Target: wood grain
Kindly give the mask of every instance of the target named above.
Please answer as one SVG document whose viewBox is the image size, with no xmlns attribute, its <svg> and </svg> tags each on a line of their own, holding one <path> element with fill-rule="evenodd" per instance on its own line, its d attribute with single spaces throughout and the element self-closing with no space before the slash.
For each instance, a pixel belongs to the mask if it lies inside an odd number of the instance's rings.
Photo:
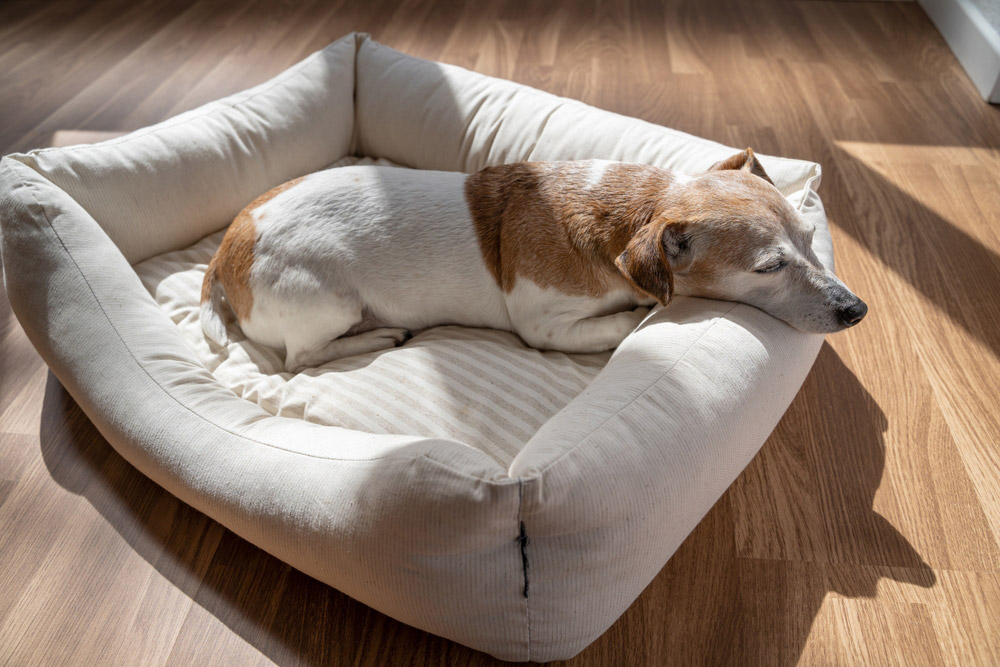
<svg viewBox="0 0 1000 667">
<path fill-rule="evenodd" d="M 604 636 L 567 665 L 1000 664 L 1000 121 L 1000 110 L 984 104 L 918 4 L 768 0 L 656 1 L 375 0 L 368 3 L 162 0 L 20 1 L 0 3 L 0 152 L 99 139 L 152 123 L 264 80 L 349 30 L 362 30 L 396 48 L 507 78 L 723 142 L 821 162 L 840 275 L 871 305 L 862 326 L 830 337 L 802 390 L 763 449 L 630 609 Z M 487 665 L 496 662 L 482 654 L 400 624 L 291 569 L 175 499 L 138 473 L 110 448 L 41 362 L 0 296 L 0 664 Z"/>
</svg>

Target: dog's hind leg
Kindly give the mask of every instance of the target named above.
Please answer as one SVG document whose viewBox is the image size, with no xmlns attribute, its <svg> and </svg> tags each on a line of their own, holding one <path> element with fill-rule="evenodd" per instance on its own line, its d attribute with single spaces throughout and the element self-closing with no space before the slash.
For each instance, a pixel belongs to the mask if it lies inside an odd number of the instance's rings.
<svg viewBox="0 0 1000 667">
<path fill-rule="evenodd" d="M 318 344 L 300 345 L 294 348 L 286 344 L 287 349 L 285 367 L 290 372 L 297 372 L 304 368 L 319 366 L 327 362 L 344 357 L 391 348 L 400 345 L 412 336 L 408 329 L 400 328 L 379 327 L 355 335 L 326 339 Z"/>
<path fill-rule="evenodd" d="M 287 372 L 297 372 L 307 367 L 314 367 L 339 358 L 390 348 L 400 344 L 409 338 L 411 334 L 407 329 L 385 327 L 364 308 L 357 299 L 340 295 L 326 294 L 320 303 L 320 299 L 312 299 L 307 307 L 287 304 L 282 307 L 282 334 L 286 351 L 285 368 Z"/>
<path fill-rule="evenodd" d="M 312 293 L 277 296 L 267 295 L 257 299 L 251 318 L 241 325 L 248 338 L 262 344 L 285 348 L 285 371 L 296 372 L 306 367 L 317 366 L 337 358 L 394 346 L 407 335 L 406 330 L 373 332 L 379 323 L 365 313 L 359 300 L 351 296 L 328 292 L 322 294 Z"/>
</svg>

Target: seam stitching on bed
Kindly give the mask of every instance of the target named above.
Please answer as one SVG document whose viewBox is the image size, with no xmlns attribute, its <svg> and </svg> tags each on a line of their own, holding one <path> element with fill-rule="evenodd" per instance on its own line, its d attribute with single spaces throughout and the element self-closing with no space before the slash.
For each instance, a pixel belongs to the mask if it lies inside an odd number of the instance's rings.
<svg viewBox="0 0 1000 667">
<path fill-rule="evenodd" d="M 516 540 L 518 544 L 522 564 L 524 605 L 527 640 L 527 660 L 531 661 L 532 644 L 529 599 L 529 591 L 527 546 L 529 542 L 526 534 L 522 511 L 523 507 L 523 493 L 524 481 L 520 476 L 517 480 L 518 486 L 518 509 L 517 513 L 518 533 Z"/>
<path fill-rule="evenodd" d="M 733 310 L 743 304 L 735 303 L 723 313 L 715 317 L 712 322 L 689 346 L 674 363 L 627 403 L 605 419 L 598 425 L 591 429 L 587 436 L 553 460 L 537 471 L 536 475 L 541 476 L 561 460 L 588 443 L 601 428 L 610 421 L 625 411 L 657 385 L 673 371 L 686 357 L 691 350 L 714 328 Z"/>
<path fill-rule="evenodd" d="M 360 154 L 360 149 L 361 139 L 357 121 L 358 115 L 358 56 L 360 52 L 362 44 L 370 38 L 367 33 L 357 32 L 352 33 L 354 37 L 354 54 L 352 66 L 352 73 L 353 77 L 352 86 L 352 129 L 348 147 L 348 155 L 355 155 Z"/>
<path fill-rule="evenodd" d="M 356 462 L 384 460 L 404 460 L 417 457 L 406 457 L 390 456 L 349 459 L 325 456 L 293 450 L 258 440 L 250 436 L 233 431 L 210 420 L 182 402 L 160 383 L 153 376 L 137 358 L 112 321 L 89 281 L 70 250 L 54 226 L 46 208 L 39 200 L 36 185 L 21 179 L 20 182 L 28 186 L 32 193 L 35 205 L 39 207 L 46 222 L 81 277 L 105 318 L 131 359 L 156 387 L 180 407 L 208 425 L 234 436 L 262 446 L 293 454 L 322 460 Z M 488 478 L 468 475 L 473 478 L 489 482 L 493 481 Z M 432 461 L 427 452 L 422 452 L 421 455 Z M 273 416 L 265 413 L 265 417 L 273 418 Z M 243 400 L 234 396 L 234 400 Z"/>
</svg>

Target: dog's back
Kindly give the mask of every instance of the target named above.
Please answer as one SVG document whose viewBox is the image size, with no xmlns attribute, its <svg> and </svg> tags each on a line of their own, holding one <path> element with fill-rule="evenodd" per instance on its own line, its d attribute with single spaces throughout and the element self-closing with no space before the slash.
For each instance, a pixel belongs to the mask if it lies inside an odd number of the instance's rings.
<svg viewBox="0 0 1000 667">
<path fill-rule="evenodd" d="M 372 322 L 391 322 L 393 327 L 416 329 L 447 323 L 510 329 L 503 296 L 486 267 L 464 198 L 465 174 L 373 166 L 357 166 L 332 169 L 312 174 L 270 196 L 261 197 L 239 214 L 210 268 L 203 297 L 203 326 L 210 337 L 223 343 L 225 334 L 219 332 L 220 292 L 224 291 L 244 333 L 257 342 L 276 347 L 288 347 L 299 332 L 309 328 L 335 339 L 344 323 L 330 315 L 345 309 L 361 313 Z M 243 271 L 231 268 L 243 264 Z"/>
</svg>

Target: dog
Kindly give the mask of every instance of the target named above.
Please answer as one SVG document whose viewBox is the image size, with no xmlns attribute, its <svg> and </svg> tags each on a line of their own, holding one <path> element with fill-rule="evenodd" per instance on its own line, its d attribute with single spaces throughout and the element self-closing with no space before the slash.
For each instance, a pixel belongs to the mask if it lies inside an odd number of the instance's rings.
<svg viewBox="0 0 1000 667">
<path fill-rule="evenodd" d="M 814 230 L 781 195 L 750 148 L 694 176 L 651 166 L 608 161 L 526 162 L 488 167 L 474 174 L 369 166 L 342 167 L 310 174 L 272 189 L 249 204 L 233 221 L 205 273 L 201 297 L 201 324 L 207 337 L 221 344 L 229 340 L 222 311 L 225 299 L 247 339 L 285 351 L 285 367 L 290 373 L 338 358 L 398 346 L 416 329 L 446 324 L 514 331 L 531 347 L 572 352 L 598 352 L 616 347 L 657 303 L 667 305 L 676 294 L 750 303 L 804 332 L 832 333 L 859 323 L 868 307 L 820 262 L 810 247 Z"/>
</svg>

